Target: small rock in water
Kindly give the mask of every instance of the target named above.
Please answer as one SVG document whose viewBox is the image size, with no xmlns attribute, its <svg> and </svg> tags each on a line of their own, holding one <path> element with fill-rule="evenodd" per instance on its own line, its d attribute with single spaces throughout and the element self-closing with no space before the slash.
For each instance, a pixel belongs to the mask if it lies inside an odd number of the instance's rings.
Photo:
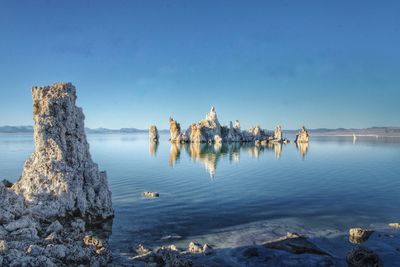
<svg viewBox="0 0 400 267">
<path fill-rule="evenodd" d="M 349 266 L 354 267 L 383 267 L 383 264 L 378 255 L 372 251 L 360 247 L 356 247 L 356 248 L 349 252 L 347 255 L 346 259 Z"/>
<path fill-rule="evenodd" d="M 201 244 L 193 242 L 190 242 L 188 247 L 188 251 L 191 253 L 197 254 L 202 253 L 205 255 L 209 255 L 212 254 L 213 250 L 211 246 L 210 245 L 206 243 L 202 246 Z"/>
<path fill-rule="evenodd" d="M 143 195 L 144 197 L 151 198 L 159 197 L 159 193 L 157 192 L 144 192 Z"/>
<path fill-rule="evenodd" d="M 146 255 L 151 252 L 151 250 L 146 248 L 141 244 L 139 244 L 135 251 L 136 251 L 137 255 L 141 256 Z"/>
<path fill-rule="evenodd" d="M 188 251 L 191 253 L 202 253 L 203 251 L 203 249 L 201 245 L 197 243 L 193 242 L 190 242 L 188 247 Z"/>
<path fill-rule="evenodd" d="M 400 223 L 390 223 L 389 226 L 393 228 L 398 228 L 396 229 L 400 228 Z"/>
<path fill-rule="evenodd" d="M 359 244 L 364 242 L 370 237 L 373 232 L 374 231 L 370 230 L 359 228 L 351 228 L 349 231 L 349 241 L 352 243 Z"/>
</svg>

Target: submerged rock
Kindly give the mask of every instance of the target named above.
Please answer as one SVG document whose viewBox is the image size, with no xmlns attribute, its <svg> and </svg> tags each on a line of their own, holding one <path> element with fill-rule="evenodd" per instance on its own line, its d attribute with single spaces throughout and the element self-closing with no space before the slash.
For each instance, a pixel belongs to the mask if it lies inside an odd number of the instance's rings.
<svg viewBox="0 0 400 267">
<path fill-rule="evenodd" d="M 374 231 L 360 228 L 351 228 L 349 231 L 349 241 L 352 243 L 359 244 L 365 242 L 371 235 Z"/>
<path fill-rule="evenodd" d="M 24 196 L 26 204 L 33 213 L 44 217 L 55 216 L 64 216 L 68 213 L 79 213 L 90 221 L 109 218 L 113 215 L 111 196 L 107 183 L 107 176 L 105 172 L 99 172 L 98 167 L 91 158 L 84 128 L 84 116 L 82 110 L 75 105 L 77 97 L 75 87 L 70 83 L 57 83 L 50 86 L 33 87 L 32 91 L 34 106 L 34 136 L 35 150 L 31 157 L 26 161 L 21 178 L 12 187 L 15 192 Z"/>
<path fill-rule="evenodd" d="M 356 247 L 348 253 L 346 258 L 347 262 L 349 265 L 349 267 L 383 267 L 383 263 L 380 259 L 378 255 L 372 251 L 360 247 Z"/>
<path fill-rule="evenodd" d="M 309 139 L 309 134 L 305 127 L 303 125 L 300 131 L 296 136 L 295 142 L 298 143 L 308 143 Z"/>
<path fill-rule="evenodd" d="M 287 235 L 278 239 L 264 243 L 263 246 L 267 248 L 274 249 L 283 250 L 291 253 L 298 254 L 302 254 L 306 253 L 310 254 L 325 255 L 329 256 L 328 253 L 320 249 L 312 243 L 305 237 L 296 233 L 287 233 Z"/>
<path fill-rule="evenodd" d="M 149 140 L 152 142 L 158 142 L 159 140 L 159 136 L 157 127 L 155 125 L 151 125 L 149 129 Z"/>
</svg>

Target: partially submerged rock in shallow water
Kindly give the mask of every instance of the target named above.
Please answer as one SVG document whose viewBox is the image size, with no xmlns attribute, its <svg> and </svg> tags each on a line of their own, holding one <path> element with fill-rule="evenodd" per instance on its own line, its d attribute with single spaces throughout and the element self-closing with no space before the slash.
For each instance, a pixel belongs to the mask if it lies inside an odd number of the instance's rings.
<svg viewBox="0 0 400 267">
<path fill-rule="evenodd" d="M 267 248 L 281 250 L 296 254 L 301 254 L 305 253 L 321 255 L 329 255 L 327 252 L 323 251 L 311 242 L 307 240 L 307 238 L 296 233 L 287 233 L 287 235 L 278 239 L 264 243 L 263 246 Z"/>
<path fill-rule="evenodd" d="M 352 243 L 359 244 L 364 242 L 371 236 L 374 231 L 366 229 L 358 228 L 351 228 L 349 231 L 349 241 Z"/>
<path fill-rule="evenodd" d="M 400 228 L 400 223 L 390 223 L 389 226 L 390 227 L 398 229 Z"/>
<path fill-rule="evenodd" d="M 202 246 L 199 244 L 194 242 L 190 242 L 188 247 L 188 251 L 191 253 L 202 253 L 203 251 Z"/>
<path fill-rule="evenodd" d="M 349 265 L 349 267 L 383 267 L 383 263 L 380 259 L 378 255 L 372 251 L 360 247 L 356 247 L 348 253 L 346 258 L 347 262 Z"/>
<path fill-rule="evenodd" d="M 136 247 L 135 251 L 139 257 L 140 256 L 146 255 L 151 252 L 151 250 L 146 248 L 141 244 L 139 244 L 137 248 Z"/>
<path fill-rule="evenodd" d="M 161 247 L 154 251 L 149 250 L 144 248 L 145 247 L 139 245 L 138 249 L 140 253 L 136 256 L 131 259 L 137 262 L 141 262 L 145 263 L 145 266 L 152 266 L 175 267 L 190 267 L 193 265 L 191 260 L 187 259 L 176 247 L 175 245 L 165 246 Z M 139 265 L 140 267 L 140 264 L 134 264 L 134 266 Z"/>
<path fill-rule="evenodd" d="M 158 192 L 151 192 L 147 191 L 149 192 L 144 192 L 143 195 L 144 197 L 151 198 L 155 198 L 160 196 Z"/>
<path fill-rule="evenodd" d="M 195 242 L 190 242 L 188 248 L 188 252 L 190 253 L 199 254 L 201 253 L 205 255 L 209 255 L 213 253 L 213 251 L 212 247 L 208 244 L 206 243 L 203 245 L 200 244 Z"/>
</svg>

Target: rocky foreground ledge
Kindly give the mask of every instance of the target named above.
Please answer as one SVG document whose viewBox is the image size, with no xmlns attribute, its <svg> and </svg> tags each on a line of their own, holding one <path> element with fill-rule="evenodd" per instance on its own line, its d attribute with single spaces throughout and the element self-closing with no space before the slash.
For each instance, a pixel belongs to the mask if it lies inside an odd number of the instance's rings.
<svg viewBox="0 0 400 267">
<path fill-rule="evenodd" d="M 75 105 L 77 96 L 75 87 L 69 83 L 57 83 L 50 86 L 32 87 L 34 124 L 34 135 L 35 151 L 25 164 L 21 178 L 13 186 L 0 182 L 0 266 L 76 266 L 80 265 L 105 266 L 111 259 L 107 246 L 107 235 L 111 230 L 109 226 L 113 215 L 111 199 L 111 193 L 108 188 L 106 173 L 98 171 L 98 166 L 92 161 L 84 129 L 84 116 L 82 110 Z"/>
</svg>

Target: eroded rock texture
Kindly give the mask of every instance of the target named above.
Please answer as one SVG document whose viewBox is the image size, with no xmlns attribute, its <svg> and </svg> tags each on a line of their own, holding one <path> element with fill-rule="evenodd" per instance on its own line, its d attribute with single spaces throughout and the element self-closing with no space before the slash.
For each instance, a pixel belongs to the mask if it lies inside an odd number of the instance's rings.
<svg viewBox="0 0 400 267">
<path fill-rule="evenodd" d="M 50 86 L 33 87 L 32 91 L 34 106 L 34 135 L 35 151 L 26 162 L 20 179 L 12 188 L 17 194 L 21 194 L 25 199 L 25 203 L 32 213 L 45 217 L 56 216 L 64 216 L 68 214 L 77 214 L 90 220 L 105 219 L 113 215 L 111 196 L 107 183 L 107 176 L 105 172 L 99 172 L 98 166 L 92 161 L 84 129 L 84 116 L 82 110 L 75 105 L 77 97 L 75 87 L 70 83 L 57 83 Z"/>
<path fill-rule="evenodd" d="M 91 160 L 89 149 L 84 130 L 84 116 L 81 109 L 75 106 L 76 96 L 75 87 L 68 83 L 63 84 L 59 83 L 51 86 L 35 87 L 32 90 L 34 105 L 34 132 L 35 150 L 31 157 L 26 161 L 22 175 L 19 181 L 9 189 L 0 181 L 0 266 L 106 266 L 111 260 L 111 254 L 108 249 L 107 239 L 111 231 L 111 220 L 102 220 L 112 217 L 111 194 L 108 189 L 106 172 L 99 172 L 97 165 Z M 91 229 L 95 230 L 102 234 L 96 234 L 86 229 L 87 222 Z"/>
</svg>

